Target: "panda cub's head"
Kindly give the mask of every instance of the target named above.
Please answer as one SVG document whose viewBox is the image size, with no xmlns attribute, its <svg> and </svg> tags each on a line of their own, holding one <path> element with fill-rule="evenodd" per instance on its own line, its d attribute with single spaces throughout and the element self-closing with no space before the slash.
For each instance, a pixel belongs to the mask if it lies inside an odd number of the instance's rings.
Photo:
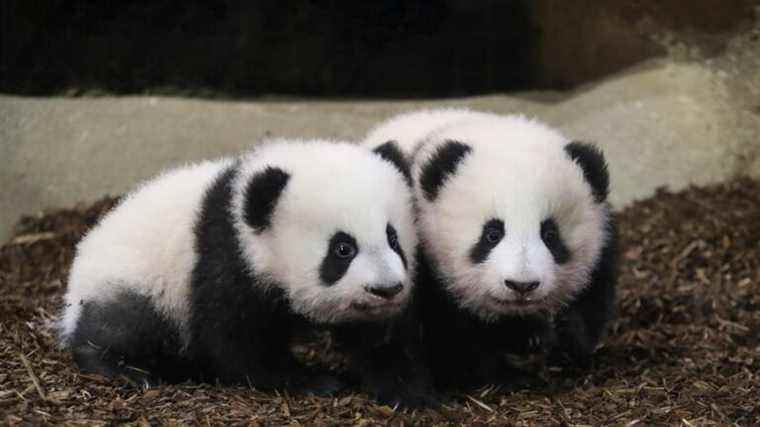
<svg viewBox="0 0 760 427">
<path fill-rule="evenodd" d="M 314 321 L 330 323 L 352 320 L 370 320 L 392 316 L 403 310 L 408 301 L 413 283 L 417 242 L 412 209 L 412 194 L 406 178 L 408 171 L 400 161 L 400 154 L 384 149 L 373 152 L 351 144 L 321 141 L 299 142 L 278 141 L 258 147 L 243 159 L 233 185 L 233 214 L 237 236 L 247 267 L 263 282 L 282 287 L 293 311 Z"/>
<path fill-rule="evenodd" d="M 422 242 L 436 272 L 459 305 L 486 320 L 494 320 L 500 316 L 540 312 L 554 312 L 569 301 L 586 286 L 608 234 L 608 208 L 605 201 L 608 190 L 607 168 L 602 153 L 591 145 L 568 141 L 558 133 L 539 123 L 517 116 L 472 118 L 441 129 L 430 135 L 415 159 L 413 174 L 419 181 L 416 187 Z"/>
</svg>

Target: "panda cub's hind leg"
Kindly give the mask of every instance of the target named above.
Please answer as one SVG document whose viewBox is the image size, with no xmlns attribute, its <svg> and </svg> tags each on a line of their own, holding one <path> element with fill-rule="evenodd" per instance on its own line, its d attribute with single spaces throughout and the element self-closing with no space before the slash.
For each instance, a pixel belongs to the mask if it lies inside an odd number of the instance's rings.
<svg viewBox="0 0 760 427">
<path fill-rule="evenodd" d="M 122 291 L 113 300 L 106 302 L 87 301 L 82 303 L 81 313 L 75 329 L 68 343 L 77 364 L 82 371 L 113 377 L 123 376 L 140 385 L 149 385 L 160 381 L 177 382 L 186 379 L 188 362 L 179 356 L 181 345 L 178 328 L 156 310 L 149 298 L 131 291 Z"/>
</svg>

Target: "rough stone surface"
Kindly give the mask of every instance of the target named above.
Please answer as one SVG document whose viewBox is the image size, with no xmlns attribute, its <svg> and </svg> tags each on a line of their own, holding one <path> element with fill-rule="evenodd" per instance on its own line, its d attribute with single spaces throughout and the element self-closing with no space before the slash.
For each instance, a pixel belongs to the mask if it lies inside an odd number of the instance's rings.
<svg viewBox="0 0 760 427">
<path fill-rule="evenodd" d="M 532 0 L 531 16 L 538 35 L 535 47 L 535 62 L 531 67 L 535 84 L 546 88 L 569 87 L 597 79 L 667 51 L 658 36 L 664 33 L 672 33 L 678 38 L 687 39 L 705 53 L 715 53 L 723 50 L 732 33 L 739 33 L 752 25 L 753 9 L 758 4 L 758 0 L 701 0 L 694 2 L 675 0 L 645 1 L 615 0 L 600 1 L 592 0 L 559 1 L 555 0 Z"/>
<path fill-rule="evenodd" d="M 91 201 L 105 194 L 118 194 L 165 168 L 192 161 L 237 153 L 266 136 L 358 138 L 374 123 L 400 111 L 426 106 L 465 106 L 502 113 L 520 112 L 538 117 L 564 130 L 570 137 L 595 141 L 604 148 L 610 163 L 613 180 L 612 203 L 618 207 L 651 194 L 659 185 L 679 189 L 690 183 L 704 184 L 743 174 L 760 177 L 760 65 L 760 29 L 756 28 L 731 40 L 727 51 L 705 60 L 700 53 L 665 38 L 662 43 L 672 52 L 669 58 L 650 62 L 570 93 L 536 92 L 431 101 L 314 101 L 276 99 L 245 102 L 211 101 L 161 97 L 41 98 L 0 97 L 0 241 L 6 240 L 18 216 L 54 206 L 69 206 L 80 201 Z"/>
</svg>

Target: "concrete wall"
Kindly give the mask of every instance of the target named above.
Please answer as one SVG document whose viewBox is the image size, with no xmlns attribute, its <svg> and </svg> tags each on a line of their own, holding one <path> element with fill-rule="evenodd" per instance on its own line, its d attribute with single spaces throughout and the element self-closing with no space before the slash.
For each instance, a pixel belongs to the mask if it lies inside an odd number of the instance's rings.
<svg viewBox="0 0 760 427">
<path fill-rule="evenodd" d="M 433 101 L 279 101 L 223 102 L 154 97 L 55 99 L 0 96 L 0 189 L 0 240 L 6 239 L 19 215 L 34 213 L 51 206 L 70 206 L 79 201 L 91 201 L 105 194 L 119 194 L 165 168 L 196 160 L 234 154 L 267 136 L 360 138 L 371 125 L 397 112 L 424 106 L 465 106 L 502 113 L 523 113 L 536 116 L 564 130 L 568 136 L 595 141 L 604 148 L 610 164 L 613 186 L 611 201 L 618 207 L 649 194 L 664 184 L 676 190 L 692 183 L 703 184 L 724 180 L 741 173 L 760 177 L 760 117 L 752 108 L 753 92 L 760 93 L 760 77 L 742 79 L 741 88 L 729 83 L 739 80 L 724 70 L 707 67 L 703 62 L 677 62 L 665 60 L 649 63 L 573 93 L 535 92 Z M 742 89 L 744 98 L 734 91 Z"/>
</svg>

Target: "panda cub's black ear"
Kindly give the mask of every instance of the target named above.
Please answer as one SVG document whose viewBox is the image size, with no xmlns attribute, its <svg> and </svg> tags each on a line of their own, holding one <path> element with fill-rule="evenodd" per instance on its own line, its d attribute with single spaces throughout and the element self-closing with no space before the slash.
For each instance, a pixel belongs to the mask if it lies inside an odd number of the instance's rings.
<svg viewBox="0 0 760 427">
<path fill-rule="evenodd" d="M 409 187 L 412 187 L 412 179 L 409 165 L 405 159 L 397 144 L 393 139 L 380 145 L 371 151 L 377 154 L 385 160 L 393 164 L 403 175 Z"/>
<path fill-rule="evenodd" d="M 262 232 L 271 225 L 271 218 L 278 200 L 290 177 L 290 175 L 280 168 L 270 166 L 263 170 L 253 175 L 246 187 L 244 197 L 244 208 L 243 217 L 246 223 L 250 226 L 258 233 Z"/>
<path fill-rule="evenodd" d="M 472 151 L 471 147 L 463 143 L 450 140 L 438 147 L 422 169 L 420 176 L 420 184 L 426 199 L 432 202 L 437 196 L 441 188 L 449 177 L 455 173 L 460 162 Z"/>
<path fill-rule="evenodd" d="M 607 163 L 601 150 L 595 145 L 578 141 L 573 141 L 564 147 L 570 158 L 578 164 L 583 170 L 585 180 L 589 183 L 596 201 L 600 203 L 605 201 L 609 192 L 609 176 Z"/>
</svg>

